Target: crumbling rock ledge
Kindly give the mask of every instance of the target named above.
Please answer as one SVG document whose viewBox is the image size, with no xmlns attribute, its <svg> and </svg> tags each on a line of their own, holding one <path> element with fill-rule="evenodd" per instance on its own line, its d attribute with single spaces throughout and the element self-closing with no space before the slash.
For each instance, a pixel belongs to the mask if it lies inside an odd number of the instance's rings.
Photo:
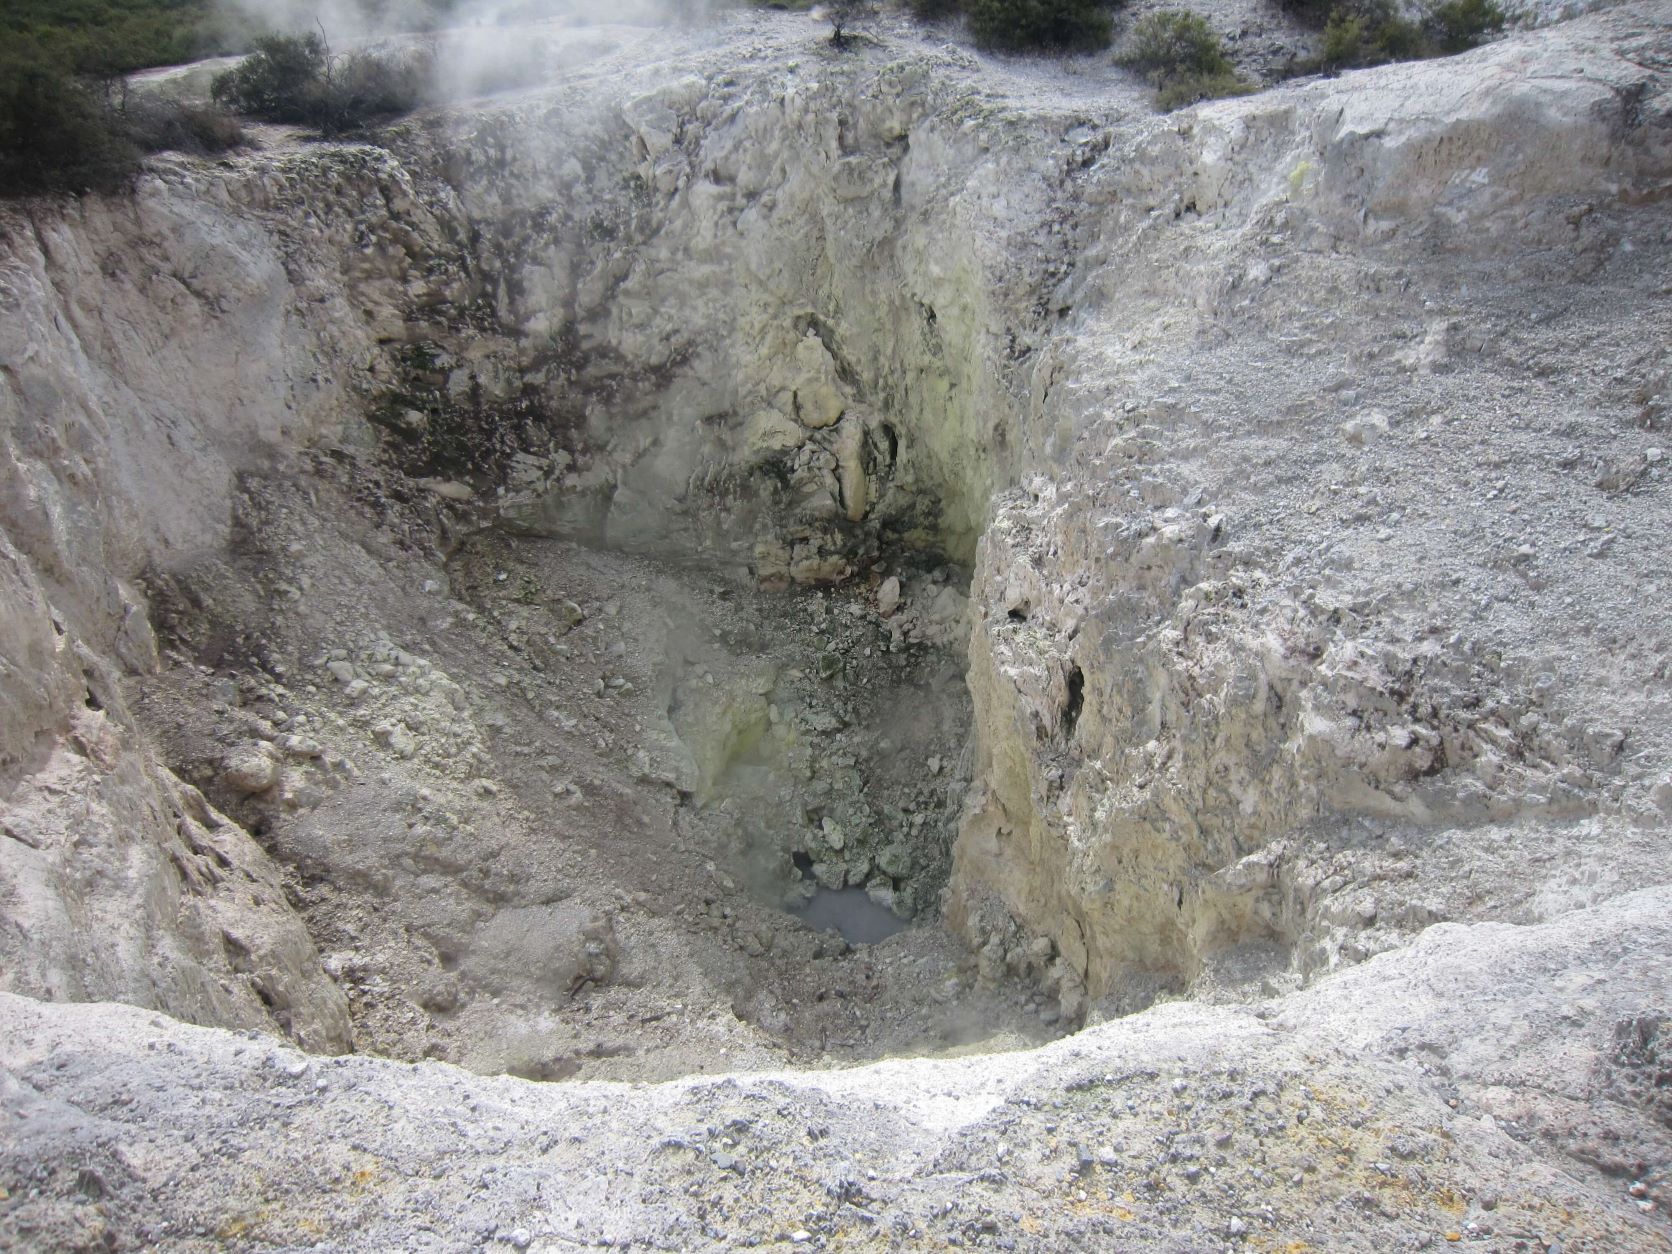
<svg viewBox="0 0 1672 1254">
<path fill-rule="evenodd" d="M 848 1242 L 997 1244 L 1003 1248 L 1172 1250 L 1260 1242 L 1290 1248 L 1366 1251 L 1438 1247 L 1646 1250 L 1665 1248 L 1664 1222 L 1626 1194 L 1639 1158 L 1667 1161 L 1668 1125 L 1642 1102 L 1669 1062 L 1660 959 L 1672 942 L 1672 898 L 1655 888 L 1543 926 L 1453 925 L 1260 1011 L 1173 1003 L 1037 1050 L 948 1061 L 887 1062 L 844 1072 L 747 1075 L 653 1086 L 545 1085 L 363 1058 L 313 1059 L 268 1036 L 188 1028 L 133 1008 L 47 1004 L 0 994 L 0 1173 L 10 1194 L 0 1218 L 7 1245 L 203 1248 L 567 1248 L 590 1246 L 707 1249 Z M 1551 1165 L 1553 1144 L 1602 1169 L 1581 1175 Z M 1580 991 L 1572 1001 L 1545 996 L 1551 971 Z"/>
</svg>

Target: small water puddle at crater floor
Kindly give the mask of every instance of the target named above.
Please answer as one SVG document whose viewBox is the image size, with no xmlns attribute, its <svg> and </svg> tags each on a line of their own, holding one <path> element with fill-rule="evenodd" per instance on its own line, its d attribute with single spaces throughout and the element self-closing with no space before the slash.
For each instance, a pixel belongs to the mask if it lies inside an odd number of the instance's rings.
<svg viewBox="0 0 1672 1254">
<path fill-rule="evenodd" d="M 837 931 L 850 945 L 875 944 L 906 929 L 910 924 L 885 907 L 876 903 L 863 887 L 847 887 L 840 889 L 819 889 L 809 902 L 792 912 L 811 928 L 821 931 Z"/>
</svg>

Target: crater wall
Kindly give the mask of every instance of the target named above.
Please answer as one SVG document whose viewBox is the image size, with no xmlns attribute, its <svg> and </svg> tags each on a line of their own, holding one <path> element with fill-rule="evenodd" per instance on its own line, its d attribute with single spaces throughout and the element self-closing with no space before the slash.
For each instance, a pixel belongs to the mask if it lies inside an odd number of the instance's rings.
<svg viewBox="0 0 1672 1254">
<path fill-rule="evenodd" d="M 12 901 L 40 902 L 40 922 L 8 931 L 10 988 L 129 999 L 214 1023 L 278 1014 L 305 1039 L 342 1043 L 341 1007 L 262 854 L 152 758 L 122 701 L 119 679 L 157 666 L 146 592 L 231 542 L 241 475 L 308 476 L 306 453 L 387 461 L 439 550 L 482 525 L 725 561 L 767 584 L 861 576 L 883 552 L 929 550 L 974 563 L 970 663 L 978 743 L 947 912 L 991 973 L 1042 973 L 1075 1017 L 1092 999 L 1129 1007 L 1171 988 L 1244 994 L 1364 957 L 1442 919 L 1541 919 L 1664 875 L 1666 641 L 1649 607 L 1665 590 L 1654 543 L 1664 512 L 1664 203 L 1669 169 L 1663 21 L 1629 6 L 1437 65 L 1381 69 L 1156 119 L 1129 98 L 1052 85 L 943 49 L 880 45 L 850 59 L 812 50 L 769 22 L 756 56 L 696 45 L 652 66 L 626 52 L 549 90 L 412 120 L 375 146 L 303 146 L 286 139 L 221 164 L 158 161 L 131 199 L 6 211 L 3 519 L 13 582 L 4 746 Z M 63 817 L 87 789 L 41 790 L 69 767 L 116 790 L 94 823 Z M 256 927 L 215 926 L 228 868 L 254 885 Z M 94 965 L 74 938 L 100 909 L 136 934 Z M 62 878 L 76 840 L 92 849 L 85 885 Z M 123 856 L 140 869 L 116 883 L 94 869 Z M 223 831 L 222 856 L 190 848 Z"/>
</svg>

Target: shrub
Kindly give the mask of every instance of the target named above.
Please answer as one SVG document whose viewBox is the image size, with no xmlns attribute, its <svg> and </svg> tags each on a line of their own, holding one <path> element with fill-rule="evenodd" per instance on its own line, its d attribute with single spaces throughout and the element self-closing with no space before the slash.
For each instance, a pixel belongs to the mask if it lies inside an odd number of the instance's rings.
<svg viewBox="0 0 1672 1254">
<path fill-rule="evenodd" d="M 426 58 L 416 55 L 361 53 L 334 57 L 318 34 L 298 36 L 270 36 L 255 40 L 255 49 L 240 65 L 217 76 L 212 85 L 213 99 L 240 113 L 270 121 L 310 125 L 330 136 L 411 111 L 423 103 L 432 69 Z"/>
<path fill-rule="evenodd" d="M 216 76 L 211 88 L 214 99 L 243 114 L 275 122 L 306 123 L 312 120 L 324 87 L 328 56 L 322 37 L 311 33 L 304 36 L 272 35 L 255 40 L 252 52 L 237 66 Z"/>
<path fill-rule="evenodd" d="M 1423 24 L 1424 32 L 1432 45 L 1441 53 L 1456 53 L 1476 47 L 1490 35 L 1502 30 L 1506 21 L 1506 15 L 1493 0 L 1446 0 L 1430 10 Z"/>
<path fill-rule="evenodd" d="M 1368 44 L 1364 19 L 1341 8 L 1330 16 L 1324 30 L 1319 52 L 1315 60 L 1318 68 L 1334 70 L 1365 63 Z"/>
<path fill-rule="evenodd" d="M 1373 46 L 1376 58 L 1382 61 L 1397 61 L 1419 59 L 1438 54 L 1427 46 L 1422 30 L 1418 25 L 1395 12 L 1390 11 L 1375 24 Z"/>
<path fill-rule="evenodd" d="M 1161 111 L 1170 111 L 1188 106 L 1204 100 L 1250 94 L 1255 90 L 1254 85 L 1234 73 L 1206 74 L 1187 73 L 1173 79 L 1158 90 L 1156 104 Z"/>
<path fill-rule="evenodd" d="M 1239 76 L 1213 28 L 1199 15 L 1185 10 L 1163 10 L 1146 15 L 1133 27 L 1130 45 L 1121 58 L 1123 63 L 1145 74 L 1157 88 L 1157 107 L 1169 111 L 1211 98 L 1247 94 L 1255 88 Z"/>
<path fill-rule="evenodd" d="M 1478 46 L 1490 34 L 1503 28 L 1505 16 L 1494 0 L 1444 0 L 1430 8 L 1420 25 L 1403 16 L 1393 0 L 1281 0 L 1283 6 L 1298 16 L 1323 19 L 1324 28 L 1318 56 L 1298 66 L 1302 71 L 1335 70 L 1446 55 Z"/>
<path fill-rule="evenodd" d="M 77 192 L 111 188 L 119 184 L 137 164 L 139 151 L 116 127 L 112 112 L 102 97 L 32 40 L 23 39 L 9 45 L 0 56 L 0 192 L 10 195 L 66 190 Z"/>
<path fill-rule="evenodd" d="M 908 0 L 908 6 L 913 15 L 920 20 L 935 20 L 955 15 L 961 11 L 961 0 Z"/>
<path fill-rule="evenodd" d="M 1208 77 L 1233 74 L 1234 69 L 1214 31 L 1202 17 L 1186 10 L 1165 10 L 1148 14 L 1133 27 L 1131 47 L 1122 59 L 1125 63 L 1146 74 L 1160 87 L 1181 76 Z"/>
<path fill-rule="evenodd" d="M 314 121 L 327 135 L 360 128 L 368 123 L 404 115 L 424 104 L 434 69 L 427 58 L 418 54 L 358 53 L 332 61 Z"/>
<path fill-rule="evenodd" d="M 128 102 L 119 115 L 118 125 L 137 147 L 146 152 L 170 150 L 197 155 L 214 155 L 238 146 L 244 139 L 243 129 L 238 120 L 222 108 L 189 104 L 152 97 Z"/>
<path fill-rule="evenodd" d="M 29 38 L 56 57 L 65 68 L 77 75 L 107 76 L 150 66 L 182 63 L 215 54 L 236 51 L 240 45 L 239 21 L 230 14 L 231 6 L 212 0 L 5 0 L 6 39 Z"/>
<path fill-rule="evenodd" d="M 987 47 L 1010 50 L 1047 49 L 1074 50 L 1098 50 L 1108 46 L 1112 38 L 1112 23 L 1106 6 L 1094 0 L 966 0 L 964 7 L 968 13 L 971 32 L 979 43 Z"/>
<path fill-rule="evenodd" d="M 220 109 L 186 105 L 152 96 L 130 98 L 101 88 L 70 72 L 64 60 L 41 49 L 33 40 L 21 40 L 0 54 L 0 195 L 115 190 L 137 168 L 140 155 L 169 148 L 201 155 L 223 151 L 241 141 L 242 133 L 236 121 Z"/>
<path fill-rule="evenodd" d="M 832 25 L 832 43 L 838 48 L 846 48 L 851 40 L 851 28 L 856 23 L 873 12 L 872 6 L 864 0 L 832 0 L 826 7 L 826 13 Z"/>
<path fill-rule="evenodd" d="M 1277 6 L 1301 22 L 1316 26 L 1325 25 L 1340 6 L 1340 0 L 1276 0 Z"/>
</svg>

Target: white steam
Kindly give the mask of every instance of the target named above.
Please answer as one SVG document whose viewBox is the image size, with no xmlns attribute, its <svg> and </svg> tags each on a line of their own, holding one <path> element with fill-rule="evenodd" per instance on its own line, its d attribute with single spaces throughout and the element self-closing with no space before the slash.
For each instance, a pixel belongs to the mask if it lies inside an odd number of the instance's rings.
<svg viewBox="0 0 1672 1254">
<path fill-rule="evenodd" d="M 551 23 L 572 27 L 605 24 L 630 25 L 663 25 L 700 18 L 716 6 L 709 0 L 453 0 L 221 0 L 225 8 L 248 27 L 294 34 L 321 30 L 333 44 L 357 44 L 422 31 L 478 28 L 501 29 Z"/>
<path fill-rule="evenodd" d="M 287 34 L 322 33 L 335 54 L 379 47 L 420 51 L 433 58 L 437 98 L 456 100 L 537 83 L 589 59 L 588 43 L 575 37 L 589 28 L 610 26 L 661 27 L 696 25 L 727 5 L 726 0 L 220 0 L 224 8 L 245 28 Z"/>
</svg>

